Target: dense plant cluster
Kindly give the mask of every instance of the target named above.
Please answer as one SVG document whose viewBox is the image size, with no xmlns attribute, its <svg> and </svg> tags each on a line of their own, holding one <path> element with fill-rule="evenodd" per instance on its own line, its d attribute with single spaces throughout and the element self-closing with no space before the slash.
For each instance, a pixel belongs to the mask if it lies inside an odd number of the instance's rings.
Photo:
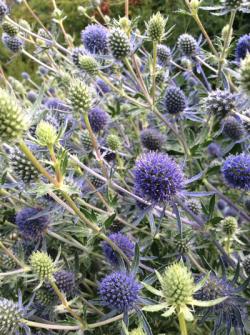
<svg viewBox="0 0 250 335">
<path fill-rule="evenodd" d="M 185 10 L 179 10 L 179 21 L 187 17 L 200 29 L 202 35 L 196 36 L 184 31 L 178 35 L 166 16 L 158 11 L 146 19 L 143 29 L 130 13 L 131 1 L 125 0 L 125 15 L 115 18 L 104 16 L 97 4 L 101 20 L 89 15 L 87 7 L 75 8 L 76 20 L 79 13 L 89 21 L 76 39 L 74 32 L 65 30 L 65 15 L 54 0 L 51 24 L 43 22 L 26 1 L 19 5 L 27 8 L 37 26 L 15 19 L 4 0 L 0 0 L 1 45 L 7 50 L 10 62 L 13 58 L 28 59 L 36 68 L 36 73 L 23 72 L 20 79 L 8 76 L 0 65 L 0 327 L 0 334 L 87 334 L 158 335 L 249 334 L 250 262 L 249 244 L 250 202 L 250 34 L 239 36 L 234 29 L 238 13 L 250 14 L 250 2 L 246 0 L 225 0 L 207 7 L 200 0 L 185 0 Z M 199 14 L 206 11 L 223 18 L 225 25 L 219 36 L 209 36 Z"/>
</svg>

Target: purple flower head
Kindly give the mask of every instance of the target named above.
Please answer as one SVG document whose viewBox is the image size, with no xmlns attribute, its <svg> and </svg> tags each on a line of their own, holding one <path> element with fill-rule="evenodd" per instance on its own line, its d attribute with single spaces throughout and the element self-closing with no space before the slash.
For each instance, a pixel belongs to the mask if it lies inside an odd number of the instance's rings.
<svg viewBox="0 0 250 335">
<path fill-rule="evenodd" d="M 93 131 L 97 133 L 98 132 L 102 130 L 106 127 L 109 118 L 107 113 L 105 111 L 98 107 L 94 107 L 96 108 L 91 109 L 88 115 L 90 124 Z"/>
<path fill-rule="evenodd" d="M 22 72 L 21 75 L 24 80 L 29 80 L 30 79 L 30 75 L 26 72 Z"/>
<path fill-rule="evenodd" d="M 160 66 L 164 67 L 169 65 L 171 58 L 171 52 L 170 48 L 165 45 L 159 44 L 157 47 L 157 61 Z"/>
<path fill-rule="evenodd" d="M 27 207 L 18 212 L 16 216 L 16 224 L 21 234 L 24 239 L 35 240 L 39 240 L 44 234 L 49 224 L 49 219 L 48 215 L 42 214 L 38 215 L 43 210 L 39 208 L 31 208 Z"/>
<path fill-rule="evenodd" d="M 186 98 L 183 91 L 180 88 L 173 86 L 166 89 L 164 100 L 164 106 L 167 113 L 175 115 L 183 112 L 187 105 Z"/>
<path fill-rule="evenodd" d="M 141 156 L 141 158 L 137 161 L 136 166 L 134 171 L 135 179 L 135 188 L 139 194 L 143 194 L 143 198 L 149 201 L 156 202 L 170 201 L 172 197 L 176 196 L 183 189 L 184 185 L 184 176 L 182 171 L 180 167 L 168 155 L 161 153 L 151 152 Z"/>
<path fill-rule="evenodd" d="M 214 142 L 213 142 L 208 145 L 207 150 L 208 154 L 213 157 L 220 157 L 222 153 L 221 146 L 218 144 Z"/>
<path fill-rule="evenodd" d="M 91 24 L 86 27 L 81 33 L 81 39 L 84 46 L 91 54 L 107 54 L 108 52 L 108 31 L 104 26 L 97 24 Z"/>
<path fill-rule="evenodd" d="M 119 232 L 118 233 L 114 233 L 109 235 L 109 237 L 124 253 L 128 258 L 128 259 L 132 260 L 132 259 L 134 255 L 134 250 L 135 246 L 133 242 L 125 235 Z M 113 249 L 107 242 L 103 242 L 103 245 L 102 245 L 105 256 L 110 262 L 113 265 L 117 265 L 119 262 L 117 255 L 117 254 Z"/>
<path fill-rule="evenodd" d="M 67 296 L 71 296 L 74 294 L 76 287 L 76 280 L 75 275 L 73 272 L 64 270 L 62 270 L 54 273 L 55 282 L 60 290 L 61 291 Z M 46 288 L 53 294 L 54 293 L 54 289 L 49 285 L 51 284 L 46 284 Z"/>
<path fill-rule="evenodd" d="M 243 334 L 244 326 L 243 322 L 247 317 L 246 309 L 245 304 L 245 299 L 240 296 L 239 294 L 241 287 L 235 287 L 236 280 L 228 281 L 226 277 L 219 278 L 213 272 L 204 285 L 200 290 L 196 292 L 195 297 L 196 299 L 204 301 L 208 301 L 216 299 L 222 297 L 228 297 L 224 301 L 214 306 L 203 309 L 205 319 L 215 317 L 214 330 L 213 334 L 217 334 L 217 331 L 221 328 L 225 326 L 227 330 L 226 333 L 229 334 L 231 328 L 234 328 L 237 334 L 238 334 L 238 330 L 242 331 L 239 334 Z"/>
<path fill-rule="evenodd" d="M 6 14 L 8 14 L 8 8 L 4 1 L 0 0 L 0 23 L 2 22 Z"/>
<path fill-rule="evenodd" d="M 37 93 L 33 91 L 29 91 L 27 94 L 27 97 L 29 101 L 33 103 L 37 100 L 38 96 L 38 94 Z"/>
<path fill-rule="evenodd" d="M 45 106 L 47 109 L 61 111 L 68 111 L 68 108 L 63 101 L 57 98 L 53 97 L 49 98 L 48 98 L 45 103 Z"/>
<path fill-rule="evenodd" d="M 97 79 L 96 82 L 96 88 L 97 92 L 100 96 L 104 96 L 102 95 L 109 93 L 111 91 L 108 85 L 101 79 Z"/>
<path fill-rule="evenodd" d="M 238 155 L 232 155 L 227 158 L 224 163 L 222 167 L 222 172 L 226 182 L 229 186 L 233 188 L 237 188 L 241 189 L 248 190 L 250 189 L 250 155 L 248 154 L 242 153 Z"/>
<path fill-rule="evenodd" d="M 249 51 L 250 54 L 250 34 L 246 34 L 242 36 L 241 36 L 237 43 L 235 53 L 236 61 L 239 62 L 246 57 L 246 56 Z"/>
<path fill-rule="evenodd" d="M 7 48 L 14 53 L 15 53 L 19 52 L 23 45 L 24 44 L 22 39 L 20 37 L 16 36 L 11 36 L 6 33 L 3 33 L 2 36 L 2 41 L 6 48 Z"/>
<path fill-rule="evenodd" d="M 148 128 L 143 130 L 140 135 L 141 142 L 143 146 L 144 147 L 149 150 L 156 151 L 161 150 L 164 140 L 164 138 L 158 130 Z"/>
<path fill-rule="evenodd" d="M 115 308 L 117 311 L 122 312 L 127 311 L 132 309 L 138 300 L 141 286 L 136 280 L 133 275 L 122 272 L 114 272 L 104 278 L 101 282 L 99 286 L 99 293 L 102 301 L 104 305 L 106 305 L 111 308 Z"/>
</svg>

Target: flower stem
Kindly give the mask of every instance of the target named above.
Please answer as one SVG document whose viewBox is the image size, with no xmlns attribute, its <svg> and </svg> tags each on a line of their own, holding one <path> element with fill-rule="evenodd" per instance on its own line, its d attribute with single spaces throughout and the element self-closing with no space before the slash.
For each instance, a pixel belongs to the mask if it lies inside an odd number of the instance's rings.
<svg viewBox="0 0 250 335">
<path fill-rule="evenodd" d="M 50 280 L 50 284 L 54 290 L 60 300 L 65 308 L 74 318 L 80 322 L 81 326 L 82 329 L 86 329 L 86 322 L 83 321 L 80 316 L 73 311 L 69 305 L 67 300 L 64 295 L 60 290 L 56 284 L 54 280 Z"/>
<path fill-rule="evenodd" d="M 125 15 L 128 19 L 129 15 L 129 0 L 125 0 Z"/>
<path fill-rule="evenodd" d="M 18 259 L 13 253 L 10 249 L 8 249 L 0 240 L 0 249 L 3 249 L 6 255 L 7 255 L 12 258 L 15 262 L 17 264 L 22 268 L 25 269 L 25 265 L 20 261 Z"/>
<path fill-rule="evenodd" d="M 71 331 L 69 330 L 75 331 L 73 330 L 78 330 L 81 328 L 78 326 L 71 326 L 55 324 L 48 324 L 35 322 L 23 319 L 24 320 L 20 320 L 28 326 L 31 327 L 45 329 L 62 330 Z"/>
<path fill-rule="evenodd" d="M 179 325 L 181 333 L 181 335 L 188 335 L 187 327 L 186 326 L 186 322 L 184 316 L 182 312 L 179 312 L 178 315 Z"/>
<path fill-rule="evenodd" d="M 228 49 L 230 42 L 230 37 L 232 29 L 236 14 L 236 10 L 232 10 L 231 12 L 228 29 L 224 43 L 223 49 L 221 54 L 219 58 L 218 67 L 218 80 L 219 80 L 223 66 L 224 63 L 226 58 Z"/>
<path fill-rule="evenodd" d="M 153 62 L 152 67 L 153 65 L 152 73 L 152 77 L 153 81 L 152 86 L 152 93 L 153 105 L 155 102 L 156 85 L 156 71 L 157 55 L 157 42 L 155 41 L 153 41 Z"/>
</svg>

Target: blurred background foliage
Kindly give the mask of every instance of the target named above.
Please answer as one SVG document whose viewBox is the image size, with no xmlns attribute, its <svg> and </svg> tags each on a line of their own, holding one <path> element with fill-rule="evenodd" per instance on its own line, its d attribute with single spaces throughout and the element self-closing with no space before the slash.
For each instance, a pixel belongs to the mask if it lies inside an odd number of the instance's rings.
<svg viewBox="0 0 250 335">
<path fill-rule="evenodd" d="M 130 9 L 131 17 L 138 17 L 140 28 L 144 29 L 145 23 L 153 13 L 159 11 L 168 16 L 168 27 L 175 25 L 173 33 L 166 42 L 170 47 L 174 46 L 177 36 L 187 31 L 199 39 L 200 32 L 191 17 L 179 14 L 178 9 L 185 9 L 184 0 L 130 0 Z M 100 8 L 103 14 L 117 18 L 124 15 L 124 0 L 84 0 L 56 0 L 58 6 L 64 13 L 66 17 L 64 24 L 67 32 L 73 36 L 75 46 L 80 43 L 79 39 L 81 30 L 89 23 L 88 19 L 84 16 L 79 15 L 77 9 L 79 5 L 87 8 L 87 12 L 90 16 L 94 15 L 102 23 L 102 19 L 95 7 L 96 3 L 100 3 Z M 21 73 L 25 71 L 32 75 L 36 70 L 37 66 L 33 64 L 23 56 L 13 56 L 6 50 L 0 41 L 0 61 L 7 75 L 13 76 L 19 79 Z M 45 25 L 51 30 L 52 26 L 51 15 L 53 11 L 52 0 L 27 0 L 29 4 Z M 24 18 L 31 26 L 34 31 L 37 32 L 38 27 L 31 15 L 24 4 L 21 0 L 6 0 L 7 3 L 11 9 L 11 16 L 17 21 Z M 212 15 L 208 12 L 200 11 L 200 16 L 205 25 L 210 36 L 220 35 L 222 29 L 227 22 L 228 18 L 215 16 Z M 237 17 L 235 24 L 236 38 L 242 34 L 250 32 L 249 16 L 240 13 Z M 212 0 L 204 1 L 204 5 L 212 5 Z M 213 4 L 219 3 L 215 1 Z"/>
</svg>

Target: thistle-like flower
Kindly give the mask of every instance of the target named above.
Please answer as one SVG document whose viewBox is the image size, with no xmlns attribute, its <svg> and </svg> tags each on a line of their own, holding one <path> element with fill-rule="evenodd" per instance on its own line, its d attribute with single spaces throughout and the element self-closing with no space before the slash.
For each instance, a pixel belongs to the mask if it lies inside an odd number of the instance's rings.
<svg viewBox="0 0 250 335">
<path fill-rule="evenodd" d="M 108 41 L 110 50 L 115 59 L 119 59 L 117 60 L 123 59 L 129 55 L 130 53 L 130 42 L 128 38 L 128 37 L 124 31 L 118 28 L 114 28 L 116 29 L 112 29 L 109 35 Z"/>
<path fill-rule="evenodd" d="M 92 54 L 107 54 L 108 52 L 108 29 L 103 26 L 99 24 L 91 24 L 86 27 L 81 33 L 81 39 L 83 44 L 87 51 L 91 53 Z"/>
<path fill-rule="evenodd" d="M 90 109 L 92 101 L 90 92 L 88 87 L 81 81 L 77 80 L 72 83 L 72 85 L 69 90 L 69 98 L 74 112 L 76 116 L 78 116 L 86 112 Z"/>
<path fill-rule="evenodd" d="M 51 257 L 46 253 L 38 251 L 35 252 L 34 251 L 30 257 L 30 264 L 32 271 L 37 277 L 40 281 L 41 282 L 52 279 L 53 275 L 55 271 L 55 266 Z"/>
<path fill-rule="evenodd" d="M 247 53 L 250 53 L 250 34 L 246 34 L 242 36 L 241 36 L 237 43 L 235 53 L 236 62 L 237 61 L 239 62 L 246 57 Z"/>
<path fill-rule="evenodd" d="M 162 147 L 164 141 L 164 137 L 162 136 L 160 132 L 155 129 L 147 128 L 142 131 L 140 135 L 140 139 L 143 147 L 144 147 L 149 150 L 156 151 L 160 151 Z"/>
<path fill-rule="evenodd" d="M 186 98 L 184 93 L 180 88 L 173 86 L 166 88 L 166 90 L 164 100 L 164 106 L 167 113 L 174 115 L 182 113 L 185 109 L 187 104 L 186 102 Z"/>
<path fill-rule="evenodd" d="M 160 45 L 157 46 L 157 60 L 159 65 L 163 67 L 165 67 L 169 65 L 171 58 L 171 52 L 170 48 L 165 45 L 160 44 Z"/>
<path fill-rule="evenodd" d="M 99 68 L 98 62 L 93 57 L 86 55 L 80 55 L 79 58 L 79 67 L 88 74 L 92 76 L 93 76 L 97 75 L 98 71 L 98 66 Z"/>
<path fill-rule="evenodd" d="M 8 8 L 6 4 L 1 0 L 0 1 L 0 23 L 1 23 L 8 12 Z"/>
<path fill-rule="evenodd" d="M 22 324 L 21 320 L 22 320 L 24 314 L 22 308 L 17 304 L 10 300 L 8 300 L 4 298 L 0 298 L 0 333 L 4 335 L 8 335 L 12 334 L 18 330 L 18 329 Z"/>
<path fill-rule="evenodd" d="M 141 286 L 136 280 L 132 274 L 127 274 L 124 272 L 114 272 L 109 275 L 103 278 L 99 286 L 99 294 L 103 304 L 111 308 L 115 309 L 119 312 L 123 312 L 131 310 L 138 301 L 140 292 Z"/>
<path fill-rule="evenodd" d="M 0 140 L 4 142 L 10 142 L 14 140 L 18 140 L 19 137 L 21 137 L 26 128 L 24 115 L 18 103 L 14 97 L 7 93 L 8 92 L 0 88 Z"/>
<path fill-rule="evenodd" d="M 204 101 L 207 112 L 211 113 L 218 117 L 223 117 L 230 112 L 234 112 L 236 105 L 236 100 L 235 95 L 227 91 L 216 90 L 209 93 L 210 94 L 206 97 Z"/>
<path fill-rule="evenodd" d="M 248 255 L 248 257 L 247 255 L 243 261 L 242 265 L 243 265 L 244 270 L 248 277 L 250 277 L 250 255 Z"/>
<path fill-rule="evenodd" d="M 10 164 L 13 171 L 16 176 L 21 179 L 24 183 L 28 183 L 33 182 L 38 179 L 39 175 L 38 171 L 37 170 L 34 166 L 19 149 L 15 148 L 16 149 L 11 152 L 10 160 Z"/>
<path fill-rule="evenodd" d="M 23 45 L 24 44 L 22 39 L 18 36 L 17 35 L 11 36 L 9 34 L 5 33 L 3 33 L 2 37 L 2 41 L 5 46 L 12 52 L 14 53 L 18 53 L 21 49 Z"/>
<path fill-rule="evenodd" d="M 41 237 L 42 238 L 49 224 L 49 219 L 48 215 L 42 214 L 41 215 L 42 209 L 38 208 L 25 208 L 23 209 L 17 213 L 16 218 L 16 224 L 21 234 L 23 239 L 28 240 L 38 241 Z"/>
<path fill-rule="evenodd" d="M 183 34 L 179 36 L 177 43 L 178 48 L 182 54 L 186 56 L 190 56 L 194 55 L 197 51 L 198 44 L 197 43 L 197 42 L 192 35 L 188 34 Z"/>
<path fill-rule="evenodd" d="M 161 285 L 161 291 L 156 289 L 149 285 L 145 284 L 144 285 L 149 291 L 157 295 L 162 298 L 163 302 L 156 305 L 149 305 L 144 307 L 143 310 L 151 312 L 154 312 L 162 310 L 166 310 L 161 316 L 168 317 L 175 313 L 182 316 L 187 321 L 193 321 L 193 316 L 192 312 L 188 306 L 193 306 L 206 307 L 213 306 L 225 300 L 225 297 L 220 298 L 216 299 L 210 299 L 210 301 L 203 301 L 194 299 L 194 294 L 204 285 L 205 281 L 204 280 L 197 284 L 195 284 L 192 274 L 184 264 L 181 260 L 179 263 L 175 263 L 167 267 L 163 275 L 157 272 L 156 273 Z"/>
<path fill-rule="evenodd" d="M 150 152 L 141 156 L 141 158 L 137 161 L 136 166 L 134 171 L 135 179 L 135 189 L 137 190 L 138 194 L 142 194 L 144 199 L 154 202 L 170 201 L 173 197 L 177 196 L 180 191 L 184 188 L 184 177 L 183 173 L 181 169 L 168 155 L 154 152 Z"/>
<path fill-rule="evenodd" d="M 124 253 L 128 258 L 128 259 L 132 260 L 133 256 L 134 256 L 135 246 L 133 242 L 125 235 L 119 232 L 118 233 L 114 233 L 109 235 L 109 237 Z M 117 256 L 117 254 L 113 249 L 107 242 L 103 242 L 103 246 L 102 244 L 104 254 L 109 262 L 113 265 L 117 265 L 119 264 L 119 260 Z"/>
<path fill-rule="evenodd" d="M 120 149 L 121 145 L 121 142 L 119 136 L 115 134 L 109 134 L 106 141 L 108 146 L 112 151 L 116 151 Z"/>
<path fill-rule="evenodd" d="M 227 158 L 224 163 L 221 170 L 225 180 L 228 185 L 233 188 L 236 188 L 248 190 L 250 189 L 250 155 L 243 153 L 242 153 L 238 155 L 232 155 Z"/>
<path fill-rule="evenodd" d="M 244 133 L 244 127 L 240 120 L 233 116 L 227 116 L 223 121 L 223 133 L 229 138 L 233 140 L 237 141 L 243 137 Z"/>
<path fill-rule="evenodd" d="M 47 146 L 49 147 L 54 145 L 57 141 L 57 130 L 51 123 L 41 120 L 43 121 L 40 121 L 36 128 L 36 135 L 38 142 L 41 146 Z"/>
<path fill-rule="evenodd" d="M 205 284 L 195 293 L 195 298 L 203 301 L 207 301 L 213 299 L 217 299 L 220 297 L 226 297 L 226 299 L 215 305 L 206 307 L 203 311 L 202 316 L 203 314 L 202 322 L 209 320 L 214 320 L 214 327 L 213 334 L 229 334 L 232 329 L 234 329 L 236 334 L 245 335 L 244 327 L 244 323 L 247 319 L 246 300 L 238 294 L 243 290 L 247 282 L 237 287 L 237 282 L 239 275 L 239 266 L 238 266 L 233 279 L 229 281 L 225 275 L 221 278 L 214 273 L 211 273 L 209 277 L 207 277 L 204 283 L 204 277 L 201 281 Z"/>
<path fill-rule="evenodd" d="M 156 42 L 161 42 L 164 36 L 165 32 L 166 20 L 162 15 L 160 12 L 159 12 L 151 16 L 151 17 L 147 25 L 147 34 L 150 40 Z"/>
<path fill-rule="evenodd" d="M 97 133 L 104 129 L 107 126 L 109 118 L 108 114 L 105 111 L 98 107 L 94 107 L 96 108 L 91 109 L 88 114 L 90 124 L 93 131 Z"/>
</svg>

